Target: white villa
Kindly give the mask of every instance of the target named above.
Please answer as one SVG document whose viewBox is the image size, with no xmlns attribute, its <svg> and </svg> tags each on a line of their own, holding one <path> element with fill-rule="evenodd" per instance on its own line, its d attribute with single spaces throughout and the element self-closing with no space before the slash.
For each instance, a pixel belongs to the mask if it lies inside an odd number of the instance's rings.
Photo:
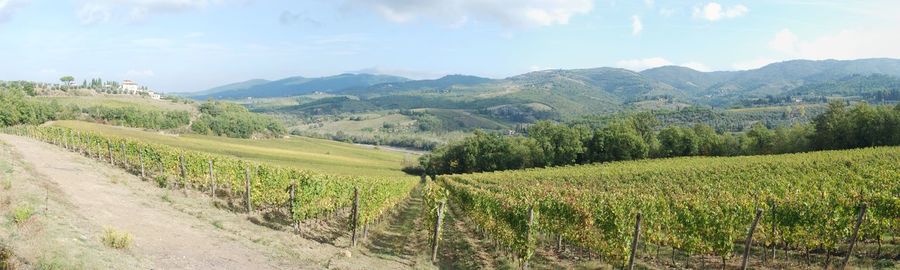
<svg viewBox="0 0 900 270">
<path fill-rule="evenodd" d="M 130 80 L 124 80 L 122 83 L 122 89 L 127 93 L 131 94 L 135 94 L 139 91 L 139 87 L 134 81 Z"/>
<path fill-rule="evenodd" d="M 137 83 L 131 80 L 124 80 L 121 85 L 121 89 L 123 90 L 125 94 L 135 95 L 139 95 L 145 93 L 152 99 L 161 99 L 161 95 L 156 93 L 148 88 L 139 86 Z"/>
</svg>

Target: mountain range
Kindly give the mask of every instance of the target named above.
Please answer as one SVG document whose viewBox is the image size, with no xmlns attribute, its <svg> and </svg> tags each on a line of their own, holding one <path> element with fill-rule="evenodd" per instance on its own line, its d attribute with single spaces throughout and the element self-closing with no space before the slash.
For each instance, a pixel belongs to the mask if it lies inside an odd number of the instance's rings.
<svg viewBox="0 0 900 270">
<path fill-rule="evenodd" d="M 864 87 L 852 87 L 847 85 L 880 85 L 889 91 L 897 84 L 892 81 L 900 77 L 900 60 L 881 58 L 853 60 L 796 60 L 774 63 L 754 70 L 703 72 L 680 66 L 665 66 L 637 72 L 620 68 L 562 69 L 537 71 L 501 79 L 493 79 L 464 75 L 451 75 L 432 80 L 412 80 L 396 76 L 365 74 L 347 74 L 318 78 L 293 77 L 274 81 L 254 80 L 221 86 L 191 95 L 196 99 L 234 99 L 252 97 L 281 97 L 302 95 L 319 92 L 357 97 L 316 101 L 317 110 L 324 106 L 341 110 L 405 109 L 426 108 L 463 109 L 497 118 L 522 117 L 550 117 L 618 111 L 648 104 L 687 104 L 713 106 L 730 106 L 743 100 L 784 95 L 829 95 L 837 93 L 852 95 L 871 90 Z M 306 111 L 302 104 L 293 110 Z M 840 91 L 826 88 L 842 87 Z M 329 102 L 353 104 L 334 104 L 327 106 Z"/>
</svg>

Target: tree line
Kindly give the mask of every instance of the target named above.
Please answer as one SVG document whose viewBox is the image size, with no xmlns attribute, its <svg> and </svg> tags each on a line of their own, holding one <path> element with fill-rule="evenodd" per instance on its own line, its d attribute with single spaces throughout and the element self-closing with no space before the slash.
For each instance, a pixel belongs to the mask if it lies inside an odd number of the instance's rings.
<svg viewBox="0 0 900 270">
<path fill-rule="evenodd" d="M 170 111 L 143 109 L 132 107 L 114 107 L 98 105 L 82 107 L 74 104 L 60 105 L 56 100 L 48 101 L 27 97 L 22 87 L 4 89 L 0 87 L 0 104 L 6 105 L 5 109 L 0 112 L 0 125 L 5 126 L 24 124 L 36 125 L 55 120 L 78 120 L 132 127 L 151 129 L 172 129 L 188 125 L 190 121 L 190 113 L 186 111 Z"/>
<path fill-rule="evenodd" d="M 864 103 L 851 107 L 842 102 L 831 102 L 824 113 L 816 117 L 810 123 L 770 128 L 761 123 L 753 124 L 749 129 L 742 132 L 718 132 L 707 124 L 661 126 L 660 121 L 650 113 L 638 113 L 613 119 L 602 126 L 594 127 L 581 123 L 559 124 L 546 121 L 540 121 L 527 128 L 525 136 L 508 136 L 480 131 L 465 139 L 442 146 L 420 159 L 421 166 L 430 175 L 443 174 L 479 172 L 641 159 L 686 156 L 729 156 L 790 153 L 818 150 L 839 149 L 892 145 L 900 145 L 900 104 L 893 106 L 871 106 Z"/>
<path fill-rule="evenodd" d="M 24 124 L 31 125 L 38 125 L 49 121 L 60 120 L 79 120 L 114 125 L 160 130 L 176 129 L 190 125 L 190 129 L 196 133 L 240 138 L 280 136 L 285 134 L 285 129 L 282 124 L 272 117 L 249 112 L 246 108 L 238 104 L 223 102 L 206 102 L 200 106 L 201 115 L 191 124 L 191 113 L 187 111 L 173 111 L 146 109 L 133 107 L 113 107 L 100 105 L 87 107 L 81 107 L 75 104 L 61 105 L 55 100 L 48 101 L 32 97 L 26 94 L 24 90 L 28 89 L 26 84 L 11 84 L 0 87 L 0 104 L 4 104 L 4 109 L 0 111 L 0 126 L 8 126 Z"/>
<path fill-rule="evenodd" d="M 253 113 L 246 108 L 238 104 L 218 101 L 209 101 L 200 105 L 201 116 L 192 124 L 191 129 L 194 133 L 241 138 L 250 138 L 256 136 L 268 137 L 275 136 L 280 136 L 285 134 L 285 129 L 282 123 L 270 116 Z"/>
</svg>

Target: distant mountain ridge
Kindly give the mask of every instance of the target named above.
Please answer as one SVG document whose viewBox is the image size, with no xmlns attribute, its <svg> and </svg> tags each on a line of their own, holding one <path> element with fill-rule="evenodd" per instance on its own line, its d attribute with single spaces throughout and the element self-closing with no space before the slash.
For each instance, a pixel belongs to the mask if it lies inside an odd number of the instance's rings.
<svg viewBox="0 0 900 270">
<path fill-rule="evenodd" d="M 360 99 L 337 99 L 321 101 L 316 107 L 343 108 L 339 103 L 352 103 L 354 110 L 437 108 L 442 109 L 458 109 L 491 115 L 496 118 L 522 118 L 592 114 L 615 111 L 651 104 L 658 107 L 667 104 L 689 104 L 713 106 L 729 106 L 742 100 L 790 94 L 796 89 L 802 90 L 805 95 L 821 95 L 833 93 L 847 93 L 852 86 L 877 85 L 883 88 L 894 87 L 893 80 L 900 76 L 900 60 L 879 58 L 854 60 L 796 60 L 774 63 L 754 70 L 703 72 L 680 66 L 664 66 L 638 72 L 619 68 L 561 69 L 536 71 L 501 79 L 493 79 L 463 75 L 451 75 L 432 80 L 410 80 L 401 77 L 365 74 L 348 74 L 319 78 L 294 77 L 270 82 L 246 82 L 214 88 L 226 90 L 194 97 L 232 98 L 288 96 L 307 94 L 316 91 L 355 96 Z M 848 76 L 862 76 L 846 82 Z M 824 90 L 825 86 L 842 90 Z"/>
<path fill-rule="evenodd" d="M 362 74 L 354 74 L 346 73 L 338 75 L 318 78 L 308 78 L 300 76 L 286 78 L 274 81 L 254 80 L 226 85 L 203 91 L 200 95 L 192 95 L 191 97 L 197 99 L 204 99 L 208 98 L 219 99 L 231 99 L 253 97 L 281 97 L 302 95 L 317 92 L 331 92 L 344 89 L 358 87 L 362 87 L 385 83 L 392 83 L 409 81 L 409 79 L 401 77 L 388 75 Z"/>
</svg>

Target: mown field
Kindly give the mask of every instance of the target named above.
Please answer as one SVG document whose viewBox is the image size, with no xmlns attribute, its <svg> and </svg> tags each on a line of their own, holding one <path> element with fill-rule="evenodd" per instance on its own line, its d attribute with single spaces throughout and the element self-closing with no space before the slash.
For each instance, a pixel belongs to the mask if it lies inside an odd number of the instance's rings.
<svg viewBox="0 0 900 270">
<path fill-rule="evenodd" d="M 252 140 L 189 134 L 176 135 L 157 132 L 151 132 L 138 129 L 104 125 L 79 121 L 56 121 L 49 125 L 72 128 L 78 130 L 95 132 L 105 135 L 136 139 L 149 143 L 162 144 L 184 149 L 232 156 L 247 160 L 257 161 L 339 175 L 356 175 L 410 177 L 399 170 L 404 159 L 414 160 L 418 156 L 378 149 L 368 149 L 350 144 L 327 140 L 299 137 L 276 139 Z"/>
</svg>

